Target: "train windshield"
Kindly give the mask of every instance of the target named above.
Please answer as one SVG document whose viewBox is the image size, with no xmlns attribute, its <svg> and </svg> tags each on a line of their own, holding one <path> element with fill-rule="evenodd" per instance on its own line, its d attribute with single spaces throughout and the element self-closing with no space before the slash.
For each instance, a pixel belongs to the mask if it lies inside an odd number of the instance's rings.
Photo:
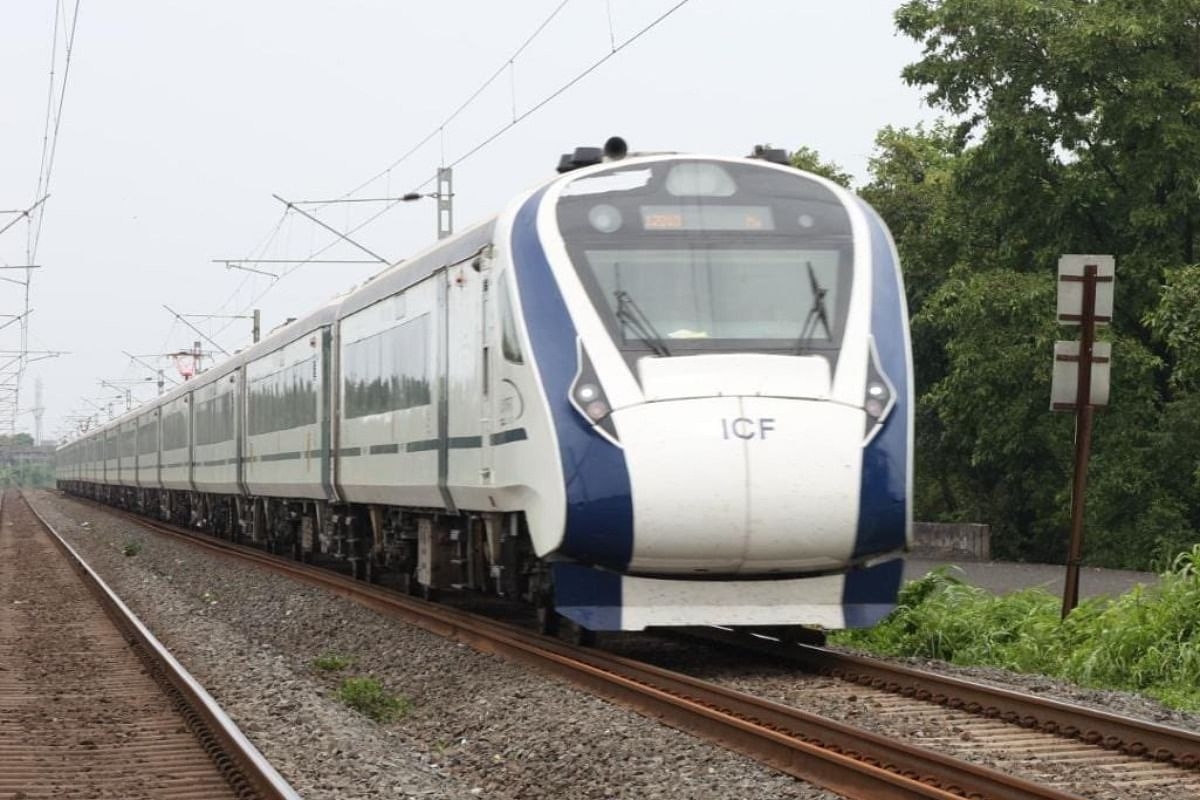
<svg viewBox="0 0 1200 800">
<path fill-rule="evenodd" d="M 558 206 L 558 221 L 567 249 L 584 285 L 620 348 L 633 358 L 652 352 L 664 356 L 716 351 L 819 353 L 834 359 L 840 344 L 853 276 L 853 244 L 849 218 L 840 200 L 827 188 L 803 176 L 752 164 L 678 160 L 640 165 L 631 164 L 579 179 L 565 187 Z"/>
</svg>

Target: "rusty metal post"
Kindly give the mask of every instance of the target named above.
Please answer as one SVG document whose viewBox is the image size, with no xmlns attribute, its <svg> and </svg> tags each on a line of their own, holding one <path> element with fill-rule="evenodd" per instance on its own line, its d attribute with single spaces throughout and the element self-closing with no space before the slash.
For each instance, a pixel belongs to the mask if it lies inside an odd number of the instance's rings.
<svg viewBox="0 0 1200 800">
<path fill-rule="evenodd" d="M 1079 574 L 1082 552 L 1086 484 L 1092 431 L 1093 411 L 1091 403 L 1091 381 L 1095 332 L 1095 304 L 1098 267 L 1094 264 L 1087 264 L 1084 268 L 1078 377 L 1076 397 L 1076 422 L 1075 455 L 1072 495 L 1072 517 L 1067 559 L 1067 570 L 1063 594 L 1062 617 L 1066 617 L 1078 604 L 1079 586 Z"/>
</svg>

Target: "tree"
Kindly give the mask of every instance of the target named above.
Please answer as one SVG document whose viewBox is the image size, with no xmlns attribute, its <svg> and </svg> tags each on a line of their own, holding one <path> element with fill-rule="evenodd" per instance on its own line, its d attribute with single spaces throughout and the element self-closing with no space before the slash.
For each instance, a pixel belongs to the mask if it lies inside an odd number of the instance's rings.
<svg viewBox="0 0 1200 800">
<path fill-rule="evenodd" d="M 1200 347 L 1200 269 L 1194 268 L 1200 196 L 1200 18 L 1192 1 L 1168 0 L 1153 4 L 1066 0 L 908 0 L 896 14 L 898 29 L 924 45 L 923 57 L 903 71 L 906 81 L 926 88 L 929 104 L 945 112 L 948 120 L 926 129 L 881 131 L 864 195 L 890 224 L 905 268 L 917 371 L 917 514 L 928 519 L 974 519 L 994 525 L 998 552 L 1010 557 L 1055 558 L 1062 550 L 1069 494 L 1071 420 L 1048 412 L 1051 341 L 1062 336 L 1053 323 L 1053 273 L 1063 252 L 1112 252 L 1119 259 L 1117 318 L 1108 334 L 1115 342 L 1111 407 L 1098 416 L 1088 512 L 1088 558 L 1113 566 L 1147 566 L 1155 557 L 1196 539 L 1200 524 L 1200 476 L 1193 442 L 1200 440 L 1200 376 L 1194 366 Z"/>
<path fill-rule="evenodd" d="M 845 187 L 850 187 L 853 178 L 847 173 L 835 162 L 823 160 L 816 150 L 802 145 L 789 156 L 790 164 L 799 169 L 819 175 Z"/>
<path fill-rule="evenodd" d="M 33 446 L 34 442 L 33 438 L 30 434 L 22 432 L 11 435 L 0 435 L 0 445 L 17 446 Z"/>
</svg>

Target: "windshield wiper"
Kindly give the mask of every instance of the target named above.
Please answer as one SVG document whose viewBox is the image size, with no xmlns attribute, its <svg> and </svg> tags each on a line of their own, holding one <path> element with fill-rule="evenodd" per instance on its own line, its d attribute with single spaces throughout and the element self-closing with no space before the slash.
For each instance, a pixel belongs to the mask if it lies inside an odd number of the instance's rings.
<svg viewBox="0 0 1200 800">
<path fill-rule="evenodd" d="M 643 343 L 659 356 L 670 357 L 670 353 L 664 341 L 648 318 L 628 293 L 619 289 L 614 291 L 614 296 L 617 301 L 616 316 L 622 324 L 622 331 L 626 324 L 635 331 Z"/>
<path fill-rule="evenodd" d="M 826 338 L 832 341 L 833 336 L 828 316 L 825 299 L 827 290 L 819 285 L 810 260 L 806 265 L 813 297 L 813 302 L 796 343 L 796 353 L 801 352 L 805 343 L 809 341 L 817 331 L 817 325 L 820 324 L 825 330 Z"/>
</svg>

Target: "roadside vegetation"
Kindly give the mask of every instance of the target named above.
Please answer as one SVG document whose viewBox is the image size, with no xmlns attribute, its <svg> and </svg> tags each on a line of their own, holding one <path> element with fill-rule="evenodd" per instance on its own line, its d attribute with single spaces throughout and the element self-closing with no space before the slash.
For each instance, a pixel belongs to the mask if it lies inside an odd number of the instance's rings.
<svg viewBox="0 0 1200 800">
<path fill-rule="evenodd" d="M 1087 687 L 1136 691 L 1178 709 L 1200 711 L 1200 548 L 1200 544 L 1177 557 L 1155 587 L 1138 587 L 1114 599 L 1093 599 L 1082 602 L 1065 620 L 1061 620 L 1061 599 L 1037 588 L 999 596 L 968 585 L 940 570 L 905 585 L 898 608 L 876 628 L 835 633 L 830 640 L 840 645 L 863 649 L 879 655 L 936 659 L 964 666 L 985 666 L 1058 677 Z"/>
</svg>

